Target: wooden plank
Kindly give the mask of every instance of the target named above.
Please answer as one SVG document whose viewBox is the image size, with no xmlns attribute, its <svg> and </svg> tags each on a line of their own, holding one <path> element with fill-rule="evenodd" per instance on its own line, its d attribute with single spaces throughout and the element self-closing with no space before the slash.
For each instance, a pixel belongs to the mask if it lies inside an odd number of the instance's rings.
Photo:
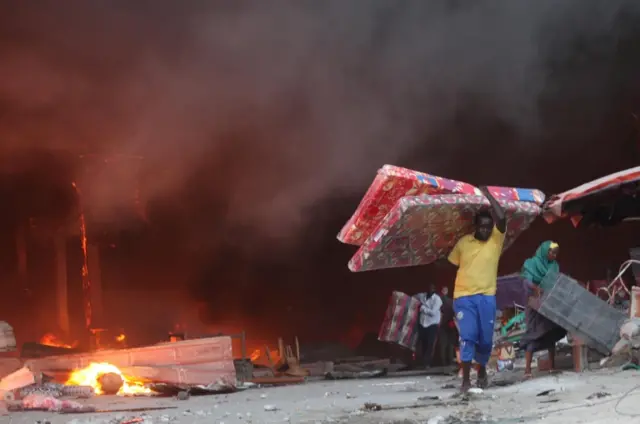
<svg viewBox="0 0 640 424">
<path fill-rule="evenodd" d="M 80 349 L 75 349 L 53 346 L 46 345 L 34 342 L 24 342 L 19 356 L 23 359 L 31 359 L 74 354 L 81 353 Z"/>
<path fill-rule="evenodd" d="M 125 376 L 132 377 L 157 383 L 193 385 L 208 385 L 216 383 L 229 386 L 229 388 L 233 388 L 237 385 L 235 369 L 232 361 L 230 368 L 228 363 L 221 362 L 216 364 L 216 368 L 210 367 L 206 369 L 199 369 L 191 367 L 152 367 L 144 366 L 122 367 L 121 370 Z"/>
<path fill-rule="evenodd" d="M 22 368 L 22 363 L 19 359 L 15 358 L 0 358 L 0 379 Z"/>
<path fill-rule="evenodd" d="M 224 336 L 212 338 L 187 340 L 173 343 L 164 343 L 156 345 L 138 348 L 115 350 L 107 350 L 89 353 L 34 359 L 27 361 L 26 365 L 40 370 L 65 370 L 86 368 L 92 362 L 105 362 L 120 367 L 145 366 L 169 366 L 223 362 L 229 362 L 233 369 L 233 359 L 231 337 Z"/>
<path fill-rule="evenodd" d="M 381 358 L 377 357 L 367 356 L 354 356 L 352 357 L 346 357 L 334 359 L 333 361 L 335 364 L 348 363 L 354 363 L 380 360 Z"/>
<path fill-rule="evenodd" d="M 588 347 L 584 342 L 574 335 L 572 335 L 573 342 L 572 351 L 574 370 L 576 372 L 582 372 L 588 369 Z"/>
<path fill-rule="evenodd" d="M 358 362 L 334 364 L 334 370 L 344 372 L 354 372 L 369 371 L 379 369 L 387 369 L 390 364 L 390 359 L 385 359 L 383 360 L 370 361 L 362 362 Z"/>
<path fill-rule="evenodd" d="M 310 376 L 318 377 L 323 376 L 328 373 L 334 371 L 334 366 L 333 362 L 328 362 L 320 361 L 313 363 L 301 364 L 300 367 L 305 370 L 308 374 Z"/>
<path fill-rule="evenodd" d="M 305 382 L 305 377 L 262 377 L 260 378 L 254 378 L 250 381 L 255 384 L 274 385 L 297 384 Z"/>
</svg>

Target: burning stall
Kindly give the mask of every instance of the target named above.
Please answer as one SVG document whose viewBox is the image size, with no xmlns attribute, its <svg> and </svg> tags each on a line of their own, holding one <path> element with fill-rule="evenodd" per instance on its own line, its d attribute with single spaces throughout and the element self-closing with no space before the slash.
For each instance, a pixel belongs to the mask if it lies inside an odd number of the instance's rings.
<svg viewBox="0 0 640 424">
<path fill-rule="evenodd" d="M 578 343 L 574 343 L 574 364 L 577 370 L 582 370 L 586 365 L 586 344 L 604 354 L 609 354 L 620 339 L 619 330 L 626 321 L 625 315 L 614 307 L 621 295 L 628 296 L 630 292 L 623 279 L 624 274 L 634 262 L 633 258 L 622 265 L 619 272 L 612 280 L 596 290 L 596 294 L 605 294 L 604 299 L 600 299 L 576 281 L 562 274 L 550 276 L 544 280 L 544 294 L 535 306 L 540 313 L 577 336 Z M 576 228 L 583 228 L 593 226 L 611 226 L 640 218 L 640 167 L 637 167 L 611 174 L 551 197 L 543 207 L 543 215 L 548 224 L 564 218 L 569 219 Z M 631 296 L 631 310 L 635 310 L 633 306 L 635 296 Z"/>
</svg>

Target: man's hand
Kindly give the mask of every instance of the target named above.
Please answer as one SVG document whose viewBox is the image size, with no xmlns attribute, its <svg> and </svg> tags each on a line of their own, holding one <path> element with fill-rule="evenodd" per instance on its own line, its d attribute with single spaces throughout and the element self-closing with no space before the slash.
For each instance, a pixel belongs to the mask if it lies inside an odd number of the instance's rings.
<svg viewBox="0 0 640 424">
<path fill-rule="evenodd" d="M 485 196 L 488 199 L 492 209 L 492 213 L 495 223 L 497 229 L 503 234 L 506 232 L 506 215 L 504 210 L 499 203 L 490 192 L 487 186 L 480 186 L 479 189 Z"/>
<path fill-rule="evenodd" d="M 479 189 L 484 195 L 488 197 L 487 194 L 490 194 L 490 192 L 487 186 L 480 186 Z"/>
</svg>

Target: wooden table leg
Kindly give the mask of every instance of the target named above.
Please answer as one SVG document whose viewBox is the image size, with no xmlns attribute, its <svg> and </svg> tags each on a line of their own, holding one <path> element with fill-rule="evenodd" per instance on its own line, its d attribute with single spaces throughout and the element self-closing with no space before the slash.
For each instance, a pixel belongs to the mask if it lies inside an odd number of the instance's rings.
<svg viewBox="0 0 640 424">
<path fill-rule="evenodd" d="M 582 372 L 588 369 L 588 359 L 587 355 L 588 349 L 587 345 L 583 343 L 580 339 L 575 336 L 572 336 L 573 343 L 572 350 L 574 369 L 575 372 Z"/>
</svg>

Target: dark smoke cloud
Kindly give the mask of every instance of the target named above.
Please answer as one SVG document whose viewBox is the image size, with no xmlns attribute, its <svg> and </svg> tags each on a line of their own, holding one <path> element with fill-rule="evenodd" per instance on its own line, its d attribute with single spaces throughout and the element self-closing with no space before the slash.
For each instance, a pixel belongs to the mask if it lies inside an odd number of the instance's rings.
<svg viewBox="0 0 640 424">
<path fill-rule="evenodd" d="M 637 1 L 538 0 L 534 1 L 253 1 L 218 2 L 180 1 L 65 1 L 3 2 L 0 11 L 0 143 L 7 149 L 34 147 L 65 149 L 86 153 L 131 154 L 143 156 L 147 196 L 182 200 L 181 193 L 196 192 L 201 202 L 215 203 L 223 212 L 216 219 L 271 237 L 288 238 L 306 223 L 306 212 L 327 197 L 363 190 L 380 164 L 397 162 L 428 142 L 444 154 L 433 156 L 434 168 L 468 146 L 443 147 L 433 138 L 469 97 L 480 99 L 478 113 L 497 117 L 512 126 L 523 144 L 514 148 L 533 149 L 542 132 L 538 110 L 541 95 L 555 99 L 554 76 L 548 71 L 555 58 L 569 56 L 575 40 L 615 33 L 620 10 L 637 13 Z M 91 201 L 112 214 L 123 197 L 108 173 L 93 175 Z M 584 90 L 607 90 L 591 80 Z M 613 52 L 616 44 L 603 44 L 600 49 Z M 198 190 L 188 187 L 198 181 Z"/>
</svg>

